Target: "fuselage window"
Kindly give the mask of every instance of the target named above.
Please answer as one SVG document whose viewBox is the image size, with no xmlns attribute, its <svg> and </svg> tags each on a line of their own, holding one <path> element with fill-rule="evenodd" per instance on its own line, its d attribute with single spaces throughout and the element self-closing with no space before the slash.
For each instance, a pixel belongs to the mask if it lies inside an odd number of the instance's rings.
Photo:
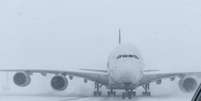
<svg viewBox="0 0 201 101">
<path fill-rule="evenodd" d="M 127 55 L 123 54 L 125 55 L 119 55 L 118 54 L 117 59 L 126 58 L 134 58 L 138 60 L 139 60 L 139 57 L 135 55 L 130 55 L 132 54 Z"/>
</svg>

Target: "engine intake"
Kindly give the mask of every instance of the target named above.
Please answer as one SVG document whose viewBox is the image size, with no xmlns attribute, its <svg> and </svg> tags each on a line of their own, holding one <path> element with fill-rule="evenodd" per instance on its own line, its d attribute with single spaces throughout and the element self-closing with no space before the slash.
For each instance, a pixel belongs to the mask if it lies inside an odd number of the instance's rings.
<svg viewBox="0 0 201 101">
<path fill-rule="evenodd" d="M 13 78 L 13 80 L 16 85 L 21 87 L 25 87 L 29 85 L 31 81 L 31 79 L 28 73 L 24 72 L 19 72 L 15 74 Z"/>
<path fill-rule="evenodd" d="M 180 79 L 179 84 L 180 89 L 184 92 L 190 92 L 194 91 L 197 87 L 198 83 L 196 78 L 194 77 L 190 77 L 192 76 L 188 77 L 182 77 L 184 78 Z"/>
<path fill-rule="evenodd" d="M 68 81 L 66 77 L 62 75 L 58 75 L 54 76 L 51 80 L 51 87 L 55 90 L 62 91 L 66 89 L 68 85 Z"/>
</svg>

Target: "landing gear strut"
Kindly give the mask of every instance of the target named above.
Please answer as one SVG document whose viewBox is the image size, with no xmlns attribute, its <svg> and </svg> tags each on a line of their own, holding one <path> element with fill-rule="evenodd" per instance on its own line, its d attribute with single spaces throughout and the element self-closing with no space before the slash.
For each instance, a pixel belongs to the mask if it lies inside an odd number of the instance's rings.
<svg viewBox="0 0 201 101">
<path fill-rule="evenodd" d="M 95 83 L 95 91 L 93 93 L 94 96 L 101 96 L 102 95 L 102 91 L 101 93 L 100 89 L 102 86 L 100 83 L 96 82 Z"/>
<path fill-rule="evenodd" d="M 142 87 L 146 90 L 142 93 L 142 95 L 147 96 L 151 96 L 151 92 L 149 91 L 150 87 L 150 86 L 149 82 L 148 84 L 146 84 Z"/>
<path fill-rule="evenodd" d="M 114 89 L 111 88 L 110 91 L 107 92 L 107 94 L 109 97 L 112 96 L 116 96 L 116 92 L 112 90 Z"/>
<path fill-rule="evenodd" d="M 136 96 L 136 92 L 132 89 L 126 89 L 126 91 L 122 93 L 122 97 L 124 100 L 127 96 L 129 98 L 127 99 L 132 99 L 132 97 Z"/>
</svg>

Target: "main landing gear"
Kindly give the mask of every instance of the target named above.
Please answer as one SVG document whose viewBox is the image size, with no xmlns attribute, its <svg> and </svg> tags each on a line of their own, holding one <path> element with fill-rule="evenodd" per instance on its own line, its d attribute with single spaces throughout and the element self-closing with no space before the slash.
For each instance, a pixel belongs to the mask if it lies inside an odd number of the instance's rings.
<svg viewBox="0 0 201 101">
<path fill-rule="evenodd" d="M 101 93 L 100 89 L 102 86 L 100 83 L 96 82 L 95 83 L 95 91 L 93 93 L 94 96 L 101 96 L 102 95 L 102 91 Z"/>
<path fill-rule="evenodd" d="M 142 93 L 142 95 L 147 96 L 151 96 L 151 92 L 149 91 L 150 87 L 150 86 L 149 82 L 147 85 L 146 83 L 143 87 L 145 91 Z"/>
<path fill-rule="evenodd" d="M 126 89 L 126 91 L 122 93 L 122 97 L 124 100 L 127 96 L 129 98 L 127 99 L 132 99 L 132 97 L 136 96 L 136 92 L 132 89 Z"/>
<path fill-rule="evenodd" d="M 114 89 L 109 89 L 111 90 L 107 92 L 108 97 L 112 96 L 116 96 L 116 92 L 114 91 L 112 90 Z"/>
</svg>

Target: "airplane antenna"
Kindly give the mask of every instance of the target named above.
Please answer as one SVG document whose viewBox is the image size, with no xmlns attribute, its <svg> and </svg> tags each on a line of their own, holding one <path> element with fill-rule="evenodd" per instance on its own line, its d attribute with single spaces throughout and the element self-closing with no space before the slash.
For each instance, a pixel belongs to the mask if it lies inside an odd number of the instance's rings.
<svg viewBox="0 0 201 101">
<path fill-rule="evenodd" d="M 121 30 L 120 27 L 118 31 L 119 35 L 119 39 L 118 42 L 119 40 L 119 45 L 120 45 L 122 40 L 121 37 Z"/>
</svg>

